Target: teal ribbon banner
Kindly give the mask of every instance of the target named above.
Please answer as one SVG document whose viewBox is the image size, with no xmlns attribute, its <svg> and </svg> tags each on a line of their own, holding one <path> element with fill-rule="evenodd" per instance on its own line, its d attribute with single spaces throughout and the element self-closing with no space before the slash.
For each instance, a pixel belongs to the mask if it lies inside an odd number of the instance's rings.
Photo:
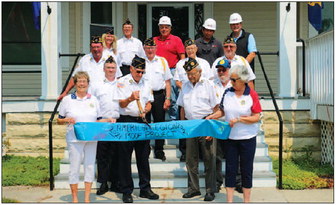
<svg viewBox="0 0 336 205">
<path fill-rule="evenodd" d="M 168 122 L 151 123 L 151 129 L 148 125 L 141 123 L 113 123 L 91 122 L 79 122 L 74 125 L 75 133 L 78 140 L 89 141 L 135 141 L 142 140 L 165 139 L 175 139 L 190 138 L 202 136 L 211 136 L 220 139 L 227 139 L 230 133 L 231 128 L 227 122 L 215 120 L 208 120 L 201 119 L 197 120 L 172 121 Z"/>
</svg>

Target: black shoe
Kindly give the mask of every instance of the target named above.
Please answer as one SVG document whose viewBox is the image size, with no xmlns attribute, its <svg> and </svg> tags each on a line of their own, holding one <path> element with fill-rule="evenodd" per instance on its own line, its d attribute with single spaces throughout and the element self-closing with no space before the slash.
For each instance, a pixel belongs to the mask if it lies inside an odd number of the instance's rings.
<svg viewBox="0 0 336 205">
<path fill-rule="evenodd" d="M 133 199 L 131 194 L 123 194 L 122 199 L 124 203 L 133 203 Z"/>
<path fill-rule="evenodd" d="M 145 191 L 141 190 L 140 193 L 139 197 L 140 196 L 142 198 L 146 198 L 151 200 L 155 200 L 159 199 L 159 195 L 155 194 L 152 190 Z"/>
<path fill-rule="evenodd" d="M 221 185 L 218 185 L 217 184 L 216 189 L 215 193 L 219 193 L 221 189 Z"/>
<path fill-rule="evenodd" d="M 105 194 L 108 190 L 108 186 L 107 182 L 103 183 L 102 183 L 96 193 L 97 195 L 101 195 Z"/>
<path fill-rule="evenodd" d="M 154 154 L 154 158 L 158 159 L 162 159 L 160 160 L 164 161 L 166 160 L 165 153 L 163 151 L 159 151 Z"/>
<path fill-rule="evenodd" d="M 180 162 L 185 162 L 186 160 L 186 155 L 184 154 L 182 154 L 180 158 Z"/>
<path fill-rule="evenodd" d="M 185 193 L 182 197 L 185 198 L 190 198 L 201 195 L 202 194 L 198 191 L 199 192 L 194 192 L 190 193 L 190 192 Z"/>
<path fill-rule="evenodd" d="M 242 186 L 236 186 L 235 189 L 237 192 L 242 193 L 243 193 Z"/>
<path fill-rule="evenodd" d="M 213 201 L 215 198 L 215 194 L 213 193 L 206 193 L 205 198 L 204 196 L 204 201 Z"/>
<path fill-rule="evenodd" d="M 113 192 L 118 193 L 122 193 L 120 190 L 120 188 L 113 186 L 111 186 L 110 191 Z"/>
</svg>

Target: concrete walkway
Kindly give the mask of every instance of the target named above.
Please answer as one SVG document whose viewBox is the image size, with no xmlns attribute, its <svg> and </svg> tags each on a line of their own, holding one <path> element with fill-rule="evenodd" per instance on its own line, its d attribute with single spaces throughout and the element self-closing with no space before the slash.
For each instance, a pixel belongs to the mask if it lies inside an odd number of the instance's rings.
<svg viewBox="0 0 336 205">
<path fill-rule="evenodd" d="M 252 191 L 251 202 L 256 203 L 334 203 L 334 189 L 323 189 L 301 190 L 281 190 L 274 188 L 253 188 Z M 48 187 L 12 186 L 14 187 L 2 187 L 2 197 L 16 200 L 25 203 L 66 203 L 71 202 L 71 195 L 70 190 L 56 190 L 50 191 Z M 183 199 L 182 196 L 186 191 L 186 189 L 155 188 L 153 191 L 161 196 L 159 200 L 149 200 L 138 197 L 139 193 L 138 189 L 134 190 L 133 195 L 134 203 L 204 203 L 203 198 L 205 193 L 204 189 L 201 188 L 202 196 L 198 196 L 191 199 Z M 101 196 L 95 194 L 96 190 L 92 190 L 91 198 L 91 202 L 98 203 L 122 203 L 122 194 L 117 194 L 113 192 L 109 192 Z M 224 189 L 222 188 L 221 192 L 216 194 L 216 199 L 211 203 L 221 203 L 226 202 L 226 194 Z M 243 202 L 243 195 L 235 191 L 235 196 L 234 201 L 239 203 Z M 84 196 L 84 190 L 79 190 L 79 197 L 80 203 Z"/>
</svg>

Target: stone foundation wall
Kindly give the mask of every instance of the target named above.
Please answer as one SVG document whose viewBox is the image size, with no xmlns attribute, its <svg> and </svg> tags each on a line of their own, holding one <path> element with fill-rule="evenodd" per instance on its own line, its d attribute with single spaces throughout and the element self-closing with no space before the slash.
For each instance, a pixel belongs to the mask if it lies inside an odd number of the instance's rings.
<svg viewBox="0 0 336 205">
<path fill-rule="evenodd" d="M 286 158 L 294 156 L 300 156 L 304 155 L 311 156 L 316 159 L 321 159 L 321 136 L 320 121 L 316 120 L 311 120 L 309 111 L 282 111 L 281 115 L 283 119 L 283 157 Z M 262 129 L 264 130 L 266 143 L 269 145 L 269 155 L 272 156 L 278 157 L 279 143 L 279 124 L 276 112 L 265 111 L 267 112 L 263 112 L 263 120 Z"/>
<path fill-rule="evenodd" d="M 3 139 L 3 153 L 19 155 L 38 156 L 48 156 L 49 150 L 49 144 L 48 123 L 51 113 L 9 113 L 5 115 L 6 125 L 6 132 L 2 134 Z M 309 111 L 285 111 L 281 112 L 284 122 L 283 130 L 284 134 L 283 147 L 283 155 L 285 159 L 291 156 L 312 154 L 313 158 L 320 159 L 321 151 L 321 144 L 320 121 L 314 121 L 310 119 Z M 278 156 L 279 130 L 279 125 L 276 113 L 274 112 L 267 111 L 263 112 L 262 127 L 265 133 L 265 140 L 269 147 L 269 156 Z M 57 125 L 54 119 L 53 126 L 53 152 L 55 157 L 63 158 L 64 150 L 66 146 L 65 136 L 66 130 L 66 125 Z"/>
<path fill-rule="evenodd" d="M 8 113 L 5 118 L 6 122 L 6 131 L 3 135 L 3 140 L 5 140 L 7 145 L 5 149 L 6 154 L 10 154 L 32 156 L 49 156 L 49 140 L 48 121 L 52 113 Z M 64 150 L 66 146 L 65 136 L 66 132 L 66 125 L 57 125 L 56 121 L 57 115 L 53 123 L 53 151 L 54 157 L 58 157 L 63 158 Z"/>
</svg>

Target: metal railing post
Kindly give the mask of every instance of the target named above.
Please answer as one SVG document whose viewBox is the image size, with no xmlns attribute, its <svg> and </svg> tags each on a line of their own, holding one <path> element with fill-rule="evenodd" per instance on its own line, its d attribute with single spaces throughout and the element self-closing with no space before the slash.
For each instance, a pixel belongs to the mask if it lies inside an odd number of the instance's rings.
<svg viewBox="0 0 336 205">
<path fill-rule="evenodd" d="M 52 137 L 53 139 L 52 132 L 52 124 L 53 120 L 58 108 L 61 101 L 62 100 L 58 100 L 55 106 L 51 116 L 48 122 L 49 134 L 49 170 L 50 174 L 49 179 L 50 189 L 51 191 L 54 189 L 54 185 L 53 166 L 53 142 Z M 79 53 L 77 54 L 59 54 L 59 57 L 66 56 L 76 56 L 76 58 L 72 68 L 64 85 L 61 93 L 63 93 L 67 86 L 71 78 L 73 72 L 78 61 L 79 57 L 84 55 L 86 54 Z"/>
<path fill-rule="evenodd" d="M 265 80 L 271 96 L 273 104 L 275 108 L 279 122 L 279 189 L 283 189 L 282 184 L 282 168 L 283 154 L 282 156 L 283 148 L 283 120 L 281 115 L 276 101 L 268 78 L 263 65 L 261 57 L 259 52 L 257 52 L 257 54 Z M 267 54 L 270 55 L 279 54 L 279 52 L 275 53 L 265 53 L 267 56 Z"/>
</svg>

